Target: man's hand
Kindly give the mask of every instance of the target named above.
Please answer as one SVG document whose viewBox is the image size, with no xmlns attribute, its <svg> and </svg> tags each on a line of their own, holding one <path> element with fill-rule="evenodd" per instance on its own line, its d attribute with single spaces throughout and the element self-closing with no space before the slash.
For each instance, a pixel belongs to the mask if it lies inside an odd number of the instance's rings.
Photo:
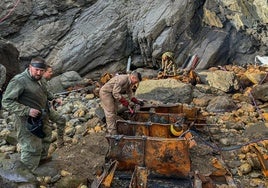
<svg viewBox="0 0 268 188">
<path fill-rule="evenodd" d="M 36 117 L 42 113 L 38 110 L 33 108 L 31 108 L 29 114 L 29 116 L 34 117 Z"/>
<path fill-rule="evenodd" d="M 129 111 L 131 115 L 134 115 L 135 112 L 134 109 L 132 109 L 129 105 L 128 107 Z"/>
<path fill-rule="evenodd" d="M 144 106 L 144 102 L 140 100 L 136 99 L 138 98 L 133 97 L 131 100 L 132 102 L 141 106 Z"/>
<path fill-rule="evenodd" d="M 129 103 L 123 96 L 119 101 L 123 106 L 128 107 L 129 105 Z"/>
<path fill-rule="evenodd" d="M 63 101 L 62 103 L 62 99 L 58 98 L 57 98 L 53 100 L 53 102 L 59 104 L 57 105 L 62 105 Z"/>
</svg>

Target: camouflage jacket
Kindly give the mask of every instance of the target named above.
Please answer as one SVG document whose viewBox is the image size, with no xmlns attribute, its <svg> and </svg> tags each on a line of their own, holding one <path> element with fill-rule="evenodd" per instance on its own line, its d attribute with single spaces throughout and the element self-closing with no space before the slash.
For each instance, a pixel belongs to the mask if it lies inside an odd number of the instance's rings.
<svg viewBox="0 0 268 188">
<path fill-rule="evenodd" d="M 9 83 L 3 96 L 2 104 L 5 109 L 14 113 L 19 116 L 28 116 L 31 107 L 32 108 L 37 109 L 41 111 L 43 109 L 47 109 L 47 101 L 48 93 L 44 83 L 42 79 L 38 81 L 34 80 L 30 75 L 30 74 L 27 68 L 25 71 L 17 75 L 13 78 L 11 80 Z"/>
<path fill-rule="evenodd" d="M 166 57 L 171 60 L 174 61 L 174 54 L 171 52 L 166 52 L 162 54 L 162 60 L 164 58 L 165 60 L 165 56 Z"/>
</svg>

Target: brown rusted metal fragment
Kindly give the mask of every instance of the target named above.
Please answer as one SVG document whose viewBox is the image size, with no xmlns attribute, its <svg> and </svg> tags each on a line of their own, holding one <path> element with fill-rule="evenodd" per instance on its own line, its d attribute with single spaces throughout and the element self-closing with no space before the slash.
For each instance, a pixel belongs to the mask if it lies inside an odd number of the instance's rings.
<svg viewBox="0 0 268 188">
<path fill-rule="evenodd" d="M 147 188 L 147 181 L 149 172 L 147 168 L 143 167 L 136 166 L 134 171 L 132 175 L 131 181 L 129 187 L 130 188 Z"/>
<path fill-rule="evenodd" d="M 201 124 L 206 122 L 205 118 L 199 113 L 200 109 L 195 107 L 183 104 L 177 103 L 175 104 L 170 104 L 152 105 L 148 105 L 141 107 L 139 111 L 148 112 L 152 112 L 160 115 L 165 116 L 164 113 L 169 114 L 176 114 L 179 116 L 185 116 L 186 120 L 190 122 L 200 123 Z M 139 112 L 135 112 L 138 114 L 139 114 Z M 135 121 L 137 121 L 136 119 Z"/>
<path fill-rule="evenodd" d="M 114 176 L 114 174 L 118 164 L 118 161 L 114 160 L 109 163 L 107 163 L 103 170 L 103 172 L 98 176 L 94 179 L 91 185 L 91 188 L 108 187 L 110 187 L 111 184 Z"/>
<path fill-rule="evenodd" d="M 103 187 L 107 188 L 111 187 L 111 185 L 114 175 L 116 169 L 118 165 L 118 160 L 117 162 L 116 160 L 112 162 L 110 168 L 109 167 L 108 172 L 102 183 Z"/>
<path fill-rule="evenodd" d="M 158 137 L 171 138 L 172 136 L 170 133 L 170 124 L 165 124 L 146 122 L 136 122 L 132 121 L 118 120 L 116 123 L 117 130 L 118 134 L 122 135 L 135 136 L 147 136 Z"/>
<path fill-rule="evenodd" d="M 119 138 L 115 136 L 108 136 L 106 137 L 109 141 L 110 148 L 107 157 L 109 159 L 117 159 L 119 163 L 118 169 L 123 170 L 133 170 L 136 165 L 146 167 L 152 172 L 169 177 L 187 177 L 190 171 L 190 160 L 188 146 L 189 146 L 188 141 L 182 138 L 166 138 L 148 137 L 144 136 L 140 137 L 127 136 L 123 136 Z"/>
<path fill-rule="evenodd" d="M 257 148 L 255 145 L 251 145 L 250 148 L 256 153 L 258 158 L 261 165 L 263 175 L 266 177 L 268 177 L 268 160 L 265 160 L 263 155 L 261 153 Z"/>
<path fill-rule="evenodd" d="M 164 123 L 166 124 L 169 123 L 175 123 L 177 121 L 182 120 L 180 119 L 185 118 L 185 114 L 164 113 L 159 113 L 143 111 L 136 111 L 135 114 L 131 120 L 133 121 L 144 122 Z"/>
<path fill-rule="evenodd" d="M 225 167 L 223 163 L 219 159 L 215 158 L 213 158 L 211 162 L 212 162 L 212 164 L 217 170 L 214 171 L 214 173 L 213 171 L 211 175 L 214 176 L 223 176 L 227 174 L 228 174 L 228 172 Z"/>
<path fill-rule="evenodd" d="M 145 136 L 158 137 L 167 138 L 184 137 L 187 135 L 187 140 L 192 141 L 193 141 L 193 137 L 189 131 L 186 135 L 184 132 L 188 130 L 188 126 L 183 124 L 182 127 L 182 134 L 178 135 L 174 135 L 171 131 L 171 128 L 173 124 L 166 124 L 147 122 L 140 122 L 121 120 L 117 120 L 116 124 L 117 132 L 119 135 L 136 136 Z"/>
<path fill-rule="evenodd" d="M 195 173 L 194 179 L 195 177 L 194 182 L 194 184 L 197 186 L 193 188 L 200 187 L 201 184 L 201 188 L 216 188 L 216 186 L 212 179 L 208 176 L 206 176 L 202 174 L 200 174 L 197 170 Z"/>
</svg>

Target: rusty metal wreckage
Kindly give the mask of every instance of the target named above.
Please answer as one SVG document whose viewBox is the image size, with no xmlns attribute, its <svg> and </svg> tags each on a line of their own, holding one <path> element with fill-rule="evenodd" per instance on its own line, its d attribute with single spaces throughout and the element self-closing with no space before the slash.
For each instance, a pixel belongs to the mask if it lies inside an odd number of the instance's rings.
<svg viewBox="0 0 268 188">
<path fill-rule="evenodd" d="M 196 132 L 192 129 L 203 129 L 207 125 L 205 119 L 198 114 L 198 109 L 180 104 L 156 106 L 145 106 L 138 111 L 128 120 L 118 120 L 116 124 L 118 135 L 111 136 L 107 136 L 109 143 L 110 149 L 106 157 L 109 161 L 104 168 L 102 173 L 91 183 L 91 188 L 106 187 L 110 187 L 114 178 L 116 170 L 133 172 L 129 184 L 130 188 L 147 188 L 150 180 L 150 174 L 154 174 L 158 178 L 163 177 L 176 179 L 181 178 L 191 179 L 191 187 L 198 188 L 208 188 L 215 187 L 212 177 L 224 177 L 222 181 L 231 186 L 236 187 L 235 183 L 230 172 L 222 159 L 213 158 L 212 164 L 217 170 L 208 176 L 201 174 L 197 171 L 191 173 L 191 163 L 189 150 L 197 144 L 194 138 L 199 138 L 202 142 L 217 152 L 236 150 L 246 146 L 250 147 L 256 154 L 261 165 L 263 175 L 268 178 L 268 157 L 263 155 L 258 147 L 257 143 L 268 139 L 268 138 L 263 138 L 240 145 L 234 146 L 227 148 L 220 148 L 216 145 L 207 142 Z M 168 70 L 165 70 L 158 75 L 158 79 L 169 77 L 174 77 L 180 80 L 194 84 L 199 81 L 193 70 L 196 66 L 199 58 L 195 55 L 191 59 L 187 58 L 186 62 L 183 64 L 183 68 L 187 66 L 191 68 L 186 72 L 189 76 L 177 76 L 174 70 L 172 75 L 167 74 Z M 80 88 L 57 94 L 62 95 L 83 90 L 94 90 L 95 86 L 92 85 L 85 88 Z M 4 17 L 0 19 L 0 23 L 4 21 L 14 10 L 21 0 L 17 0 L 14 6 Z M 113 76 L 107 73 L 101 80 L 100 86 Z M 254 103 L 254 98 L 250 95 Z"/>
<path fill-rule="evenodd" d="M 257 155 L 264 177 L 268 177 L 268 157 L 262 153 L 260 148 L 258 147 L 258 143 L 268 141 L 268 138 L 261 138 L 239 145 L 221 148 L 217 144 L 206 141 L 199 133 L 206 131 L 207 126 L 214 126 L 211 124 L 207 124 L 205 118 L 200 113 L 198 108 L 183 104 L 172 104 L 166 105 L 146 105 L 135 110 L 135 114 L 128 116 L 127 120 L 117 120 L 116 126 L 118 135 L 106 136 L 109 143 L 109 150 L 106 156 L 107 162 L 103 168 L 103 172 L 99 174 L 91 184 L 91 188 L 106 187 L 111 187 L 114 179 L 116 179 L 116 172 L 130 172 L 133 174 L 127 179 L 130 180 L 128 188 L 141 188 L 154 187 L 154 182 L 159 188 L 161 183 L 166 184 L 162 187 L 175 187 L 181 183 L 177 181 L 186 182 L 182 179 L 189 181 L 181 187 L 206 188 L 212 188 L 216 187 L 215 181 L 226 184 L 233 187 L 238 187 L 235 182 L 231 173 L 224 161 L 222 155 L 222 151 L 229 151 L 241 149 L 243 147 L 247 147 Z M 205 175 L 191 169 L 191 163 L 189 150 L 197 145 L 197 140 L 211 148 L 214 152 L 222 156 L 218 158 L 213 158 L 212 163 L 216 170 L 209 175 Z M 179 80 L 193 84 L 199 81 L 193 69 L 189 69 L 183 76 L 158 74 L 158 79 L 172 77 Z M 108 81 L 112 76 L 111 74 L 105 74 L 101 79 L 100 86 Z"/>
<path fill-rule="evenodd" d="M 109 143 L 109 150 L 106 156 L 107 163 L 91 184 L 91 188 L 107 187 L 112 187 L 113 181 L 120 177 L 116 177 L 117 172 L 133 173 L 130 175 L 121 175 L 121 178 L 130 180 L 128 188 L 141 188 L 154 187 L 154 183 L 159 188 L 161 183 L 167 185 L 161 187 L 176 187 L 183 182 L 182 187 L 205 188 L 212 188 L 216 187 L 215 182 L 220 182 L 233 187 L 238 187 L 235 182 L 231 173 L 224 161 L 222 152 L 236 150 L 247 147 L 257 155 L 264 177 L 268 177 L 268 156 L 262 153 L 258 145 L 259 143 L 268 141 L 268 138 L 261 138 L 243 144 L 222 148 L 218 147 L 216 143 L 212 143 L 208 141 L 201 136 L 200 132 L 209 132 L 207 128 L 216 124 L 207 124 L 206 120 L 199 111 L 199 108 L 190 106 L 185 104 L 174 104 L 150 105 L 146 105 L 135 109 L 135 113 L 127 116 L 126 120 L 118 120 L 116 126 L 118 135 L 106 136 Z M 191 166 L 190 154 L 189 150 L 197 145 L 197 141 L 211 148 L 215 153 L 219 154 L 219 158 L 213 158 L 212 163 L 216 170 L 209 175 L 202 174 L 197 171 L 192 171 Z M 192 67 L 181 75 L 168 74 L 158 73 L 158 79 L 173 78 L 194 85 L 200 81 Z M 60 93 L 58 95 L 65 95 L 73 92 L 88 91 L 92 92 L 97 96 L 100 87 L 114 76 L 106 72 L 101 78 L 99 82 L 90 83 L 90 86 L 76 88 L 66 92 Z M 254 97 L 250 94 L 253 104 L 256 105 Z"/>
<path fill-rule="evenodd" d="M 183 104 L 157 105 L 147 105 L 135 110 L 134 115 L 128 115 L 127 120 L 118 120 L 116 124 L 118 135 L 106 136 L 109 143 L 109 151 L 106 157 L 107 162 L 103 168 L 103 172 L 99 174 L 91 184 L 91 188 L 107 187 L 111 187 L 117 172 L 132 172 L 131 177 L 126 178 L 124 174 L 124 179 L 130 179 L 129 188 L 141 188 L 154 187 L 153 183 L 160 187 L 159 179 L 163 179 L 164 187 L 176 187 L 182 183 L 182 179 L 187 180 L 182 187 L 205 188 L 211 188 L 216 187 L 215 181 L 226 184 L 233 187 L 238 187 L 235 182 L 231 173 L 223 159 L 222 152 L 236 150 L 247 147 L 257 155 L 264 177 L 268 177 L 268 155 L 262 154 L 261 150 L 258 146 L 259 143 L 268 141 L 268 138 L 261 138 L 243 144 L 222 148 L 218 147 L 216 143 L 212 143 L 203 138 L 199 132 L 209 132 L 207 128 L 216 124 L 207 124 L 205 117 L 202 116 L 198 108 Z M 212 165 L 217 169 L 209 175 L 205 175 L 191 169 L 191 163 L 189 150 L 197 144 L 197 141 L 211 148 L 213 151 L 222 157 L 212 159 Z M 200 81 L 192 67 L 181 75 L 168 74 L 158 73 L 158 79 L 173 78 L 194 85 Z M 58 94 L 65 95 L 73 92 L 88 91 L 93 92 L 97 97 L 99 88 L 115 75 L 105 73 L 101 78 L 99 82 L 95 82 L 86 87 L 73 88 L 69 91 Z M 250 94 L 253 104 L 256 105 L 254 97 Z"/>
<path fill-rule="evenodd" d="M 173 104 L 171 105 L 160 105 L 156 106 L 150 105 L 142 107 L 132 116 L 127 120 L 118 120 L 116 124 L 118 135 L 106 136 L 109 143 L 109 151 L 106 157 L 108 161 L 102 174 L 97 177 L 91 185 L 92 188 L 101 187 L 111 187 L 116 171 L 133 172 L 129 184 L 129 188 L 144 188 L 149 187 L 149 181 L 151 184 L 155 176 L 158 179 L 165 178 L 165 184 L 169 183 L 169 188 L 178 184 L 177 180 L 186 179 L 189 183 L 186 187 L 205 188 L 215 187 L 214 178 L 230 186 L 237 187 L 231 173 L 228 169 L 222 158 L 214 158 L 212 164 L 217 170 L 209 175 L 200 174 L 198 171 L 191 172 L 191 163 L 189 150 L 197 144 L 196 140 L 199 140 L 220 154 L 223 151 L 228 151 L 240 149 L 244 146 L 249 146 L 257 155 L 261 165 L 262 171 L 265 177 L 268 177 L 268 162 L 261 153 L 256 143 L 266 139 L 260 139 L 241 145 L 234 146 L 226 148 L 220 148 L 215 145 L 204 140 L 197 131 L 204 131 L 207 124 L 205 118 L 200 116 L 198 108 L 182 104 Z M 181 128 L 174 132 L 172 126 Z"/>
</svg>

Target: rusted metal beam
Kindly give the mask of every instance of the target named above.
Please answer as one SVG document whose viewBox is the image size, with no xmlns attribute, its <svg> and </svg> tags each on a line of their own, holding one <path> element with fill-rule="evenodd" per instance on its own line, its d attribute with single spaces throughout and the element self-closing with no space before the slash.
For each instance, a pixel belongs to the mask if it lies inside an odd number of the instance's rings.
<svg viewBox="0 0 268 188">
<path fill-rule="evenodd" d="M 130 188 L 147 188 L 147 183 L 149 172 L 149 170 L 145 167 L 136 166 L 134 171 L 132 175 L 131 181 L 129 187 Z"/>
<path fill-rule="evenodd" d="M 118 165 L 118 161 L 114 160 L 109 163 L 106 163 L 106 165 L 103 170 L 102 174 L 94 179 L 91 185 L 91 188 L 100 188 L 98 187 L 106 188 L 110 187 L 114 176 L 115 171 Z"/>
<path fill-rule="evenodd" d="M 268 160 L 265 160 L 263 156 L 256 146 L 255 145 L 251 145 L 250 147 L 257 155 L 259 161 L 261 165 L 263 175 L 266 177 L 268 177 Z"/>
</svg>

